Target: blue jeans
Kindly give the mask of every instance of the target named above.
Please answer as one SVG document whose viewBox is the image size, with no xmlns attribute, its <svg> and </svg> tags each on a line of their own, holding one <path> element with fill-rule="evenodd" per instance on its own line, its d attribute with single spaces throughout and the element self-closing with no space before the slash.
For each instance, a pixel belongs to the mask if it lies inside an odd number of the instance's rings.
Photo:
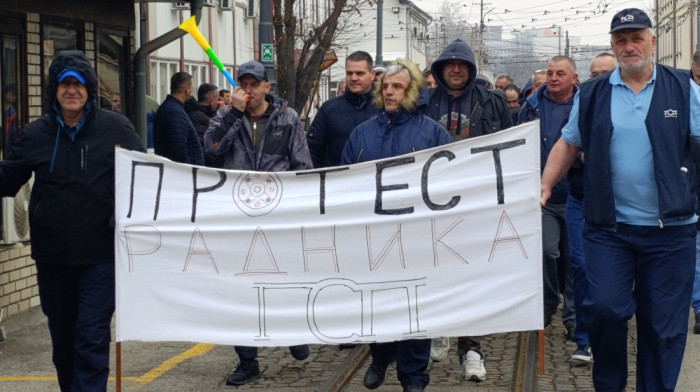
<svg viewBox="0 0 700 392">
<path fill-rule="evenodd" d="M 657 392 L 674 390 L 680 370 L 685 347 L 695 259 L 696 228 L 694 224 L 660 228 L 651 226 L 635 226 L 618 223 L 616 232 L 597 229 L 588 225 L 584 226 L 584 242 L 589 290 L 583 304 L 583 309 L 592 350 L 595 357 L 593 368 L 593 380 L 596 391 L 621 391 L 625 389 L 628 374 L 627 355 L 628 320 L 636 313 L 637 333 L 637 362 L 636 381 L 637 391 L 642 392 L 650 391 Z"/>
<path fill-rule="evenodd" d="M 429 376 L 426 370 L 430 360 L 430 353 L 431 339 L 415 339 L 383 343 L 376 343 L 370 344 L 370 349 L 372 356 L 372 361 L 382 365 L 388 365 L 392 360 L 396 360 L 397 366 L 397 377 L 403 387 L 405 388 L 410 385 L 418 385 L 424 388 L 429 384 Z"/>
<path fill-rule="evenodd" d="M 584 254 L 583 237 L 583 233 L 584 221 L 582 213 L 582 201 L 570 195 L 567 200 L 565 218 L 569 243 L 569 260 L 571 268 L 573 283 L 575 315 L 576 325 L 574 336 L 574 340 L 578 346 L 590 346 L 585 327 L 585 318 L 582 309 L 582 303 L 588 292 L 588 282 L 586 276 L 586 263 Z"/>
<path fill-rule="evenodd" d="M 692 301 L 692 307 L 695 314 L 700 313 L 700 232 L 696 236 L 696 262 L 694 282 L 693 286 Z"/>
<path fill-rule="evenodd" d="M 66 392 L 91 391 L 105 391 L 109 374 L 109 346 L 111 338 L 110 327 L 115 305 L 115 279 L 114 264 L 109 263 L 84 266 L 71 266 L 36 262 L 37 278 L 42 309 L 47 318 L 52 341 L 53 351 L 52 357 L 61 391 Z"/>
</svg>

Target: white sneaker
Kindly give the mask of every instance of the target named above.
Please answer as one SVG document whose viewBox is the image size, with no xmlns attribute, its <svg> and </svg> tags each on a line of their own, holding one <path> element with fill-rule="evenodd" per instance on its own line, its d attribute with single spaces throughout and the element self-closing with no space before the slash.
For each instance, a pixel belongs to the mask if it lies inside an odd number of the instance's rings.
<svg viewBox="0 0 700 392">
<path fill-rule="evenodd" d="M 431 344 L 430 356 L 432 360 L 437 362 L 446 359 L 450 346 L 450 342 L 448 337 L 442 337 L 440 338 L 436 338 L 432 339 Z"/>
<path fill-rule="evenodd" d="M 464 369 L 464 376 L 465 380 L 477 382 L 484 381 L 486 374 L 486 370 L 484 365 L 485 361 L 481 354 L 473 350 L 469 350 L 466 355 L 462 363 L 463 371 Z"/>
</svg>

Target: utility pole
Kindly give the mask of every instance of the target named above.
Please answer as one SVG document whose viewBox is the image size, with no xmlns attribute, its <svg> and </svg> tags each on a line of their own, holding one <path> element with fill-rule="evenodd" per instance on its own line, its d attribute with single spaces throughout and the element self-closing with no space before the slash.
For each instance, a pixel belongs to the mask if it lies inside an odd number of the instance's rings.
<svg viewBox="0 0 700 392">
<path fill-rule="evenodd" d="M 490 3 L 486 3 L 482 0 L 478 4 L 480 7 L 480 22 L 478 38 L 477 61 L 477 72 L 483 72 L 482 69 L 483 69 L 485 53 L 484 36 L 484 32 L 485 28 L 484 19 L 485 15 L 492 11 L 494 9 L 484 12 L 484 6 L 492 5 Z M 477 3 L 472 3 L 473 5 L 477 5 Z"/>
<path fill-rule="evenodd" d="M 274 63 L 273 50 L 272 30 L 271 9 L 272 5 L 271 0 L 260 0 L 260 16 L 258 38 L 259 36 L 260 54 L 260 61 L 264 66 L 268 77 L 268 81 L 272 84 L 271 92 L 275 94 L 277 93 L 277 83 Z"/>
<path fill-rule="evenodd" d="M 671 20 L 672 26 L 671 33 L 672 31 L 672 49 L 673 47 L 672 53 L 673 59 L 672 66 L 675 68 L 677 65 L 677 7 L 677 0 L 672 0 L 672 8 L 673 16 Z"/>
<path fill-rule="evenodd" d="M 377 0 L 377 27 L 376 50 L 375 65 L 379 66 L 383 66 L 382 44 L 383 38 L 382 26 L 383 22 L 383 0 Z"/>
<path fill-rule="evenodd" d="M 566 38 L 565 39 L 565 56 L 570 57 L 571 57 L 570 52 L 570 43 L 568 34 L 568 30 L 566 30 L 565 33 Z"/>
<path fill-rule="evenodd" d="M 557 39 L 558 37 L 558 48 L 559 46 L 558 54 L 561 55 L 562 55 L 561 35 L 561 26 L 558 26 Z"/>
</svg>

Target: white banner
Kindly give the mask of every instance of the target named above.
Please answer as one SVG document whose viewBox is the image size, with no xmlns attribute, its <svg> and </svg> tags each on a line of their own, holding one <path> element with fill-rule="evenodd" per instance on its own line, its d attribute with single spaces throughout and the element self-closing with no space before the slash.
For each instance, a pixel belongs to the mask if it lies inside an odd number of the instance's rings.
<svg viewBox="0 0 700 392">
<path fill-rule="evenodd" d="M 383 341 L 444 336 L 473 336 L 499 332 L 543 329 L 539 147 L 539 122 L 534 122 L 494 134 L 394 158 L 342 167 L 296 172 L 268 173 L 219 170 L 174 163 L 160 157 L 118 149 L 116 168 L 116 241 L 117 341 L 186 341 L 257 346 L 285 346 L 305 343 L 328 344 Z"/>
</svg>

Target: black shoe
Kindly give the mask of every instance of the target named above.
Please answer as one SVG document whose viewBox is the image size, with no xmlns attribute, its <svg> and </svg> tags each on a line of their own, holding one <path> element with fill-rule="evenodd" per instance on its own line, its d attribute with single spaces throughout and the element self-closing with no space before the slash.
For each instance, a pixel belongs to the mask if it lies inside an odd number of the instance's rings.
<svg viewBox="0 0 700 392">
<path fill-rule="evenodd" d="M 424 390 L 425 389 L 421 386 L 417 385 L 409 385 L 402 390 L 405 392 L 423 392 Z"/>
<path fill-rule="evenodd" d="M 695 334 L 700 334 L 700 313 L 696 313 L 695 316 L 695 318 L 696 322 L 693 328 L 694 335 Z"/>
<path fill-rule="evenodd" d="M 379 387 L 384 381 L 387 369 L 387 365 L 380 365 L 372 361 L 364 377 L 364 386 L 368 389 L 375 389 Z"/>
<path fill-rule="evenodd" d="M 304 360 L 308 358 L 309 354 L 309 350 L 308 345 L 298 345 L 296 346 L 290 346 L 289 349 L 292 356 L 294 358 L 297 360 Z"/>
<path fill-rule="evenodd" d="M 252 381 L 259 379 L 261 375 L 259 368 L 258 360 L 241 360 L 238 366 L 232 373 L 227 376 L 226 380 L 226 384 L 234 386 L 240 386 Z"/>
<path fill-rule="evenodd" d="M 570 341 L 574 341 L 574 336 L 576 328 L 576 326 L 574 323 L 570 323 L 565 325 L 566 333 L 566 339 Z"/>
</svg>

